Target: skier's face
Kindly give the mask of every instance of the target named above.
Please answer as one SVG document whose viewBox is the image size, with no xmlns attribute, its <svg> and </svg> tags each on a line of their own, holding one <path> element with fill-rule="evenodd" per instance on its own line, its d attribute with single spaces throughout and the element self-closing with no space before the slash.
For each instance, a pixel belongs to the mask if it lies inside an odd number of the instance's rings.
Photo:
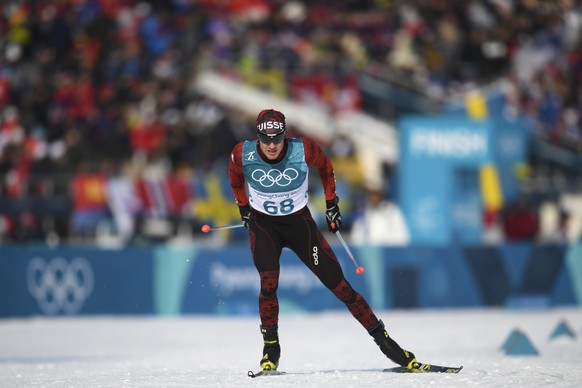
<svg viewBox="0 0 582 388">
<path fill-rule="evenodd" d="M 262 142 L 263 141 L 259 141 L 260 148 L 264 155 L 270 160 L 274 160 L 278 158 L 284 147 L 284 141 L 277 144 L 273 142 L 272 141 L 267 144 Z"/>
</svg>

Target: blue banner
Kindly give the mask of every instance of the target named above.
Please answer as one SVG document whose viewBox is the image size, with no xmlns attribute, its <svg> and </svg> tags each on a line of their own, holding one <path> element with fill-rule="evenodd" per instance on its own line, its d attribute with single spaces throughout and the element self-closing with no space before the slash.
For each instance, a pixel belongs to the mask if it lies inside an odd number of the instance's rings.
<svg viewBox="0 0 582 388">
<path fill-rule="evenodd" d="M 258 315 L 259 278 L 247 246 L 235 245 L 227 248 L 213 248 L 200 246 L 135 248 L 108 250 L 93 248 L 52 248 L 36 247 L 0 248 L 0 317 L 47 315 L 53 316 L 64 315 L 154 314 L 161 315 L 198 314 Z M 582 304 L 582 279 L 579 261 L 582 246 L 513 244 L 496 247 L 484 246 L 369 247 L 353 248 L 354 253 L 366 270 L 363 275 L 356 275 L 354 266 L 340 246 L 335 249 L 347 279 L 374 309 L 403 308 L 439 308 L 497 306 L 518 307 L 569 305 Z M 281 313 L 318 311 L 346 308 L 290 250 L 284 250 L 281 259 L 281 272 L 278 292 Z"/>
<path fill-rule="evenodd" d="M 248 314 L 258 314 L 258 303 L 260 280 L 257 272 L 253 264 L 251 254 L 249 249 L 241 251 L 240 247 L 221 249 L 219 253 L 207 250 L 200 251 L 198 256 L 189 276 L 181 311 L 187 313 Z M 309 311 L 319 311 L 343 306 L 328 289 L 324 287 L 305 265 L 291 251 L 284 249 L 281 258 L 281 267 L 278 292 L 280 312 Z M 362 280 L 356 278 L 349 272 L 354 272 L 352 268 L 346 266 L 346 276 L 364 296 L 368 293 Z"/>
<path fill-rule="evenodd" d="M 67 248 L 51 249 L 43 247 L 17 247 L 13 248 L 0 248 L 0 316 L 58 315 L 99 314 L 153 314 L 153 290 L 152 255 L 149 249 L 102 250 L 93 248 Z"/>
</svg>

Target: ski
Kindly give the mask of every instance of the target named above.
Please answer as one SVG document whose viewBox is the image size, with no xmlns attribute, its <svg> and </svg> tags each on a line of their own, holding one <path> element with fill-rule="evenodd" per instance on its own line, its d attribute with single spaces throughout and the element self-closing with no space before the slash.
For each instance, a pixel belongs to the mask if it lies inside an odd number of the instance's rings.
<svg viewBox="0 0 582 388">
<path fill-rule="evenodd" d="M 456 374 L 460 372 L 463 368 L 463 366 L 456 367 L 436 365 L 432 364 L 421 363 L 419 367 L 413 369 L 400 366 L 389 368 L 383 369 L 383 372 L 400 373 L 441 373 Z M 289 373 L 275 370 L 262 370 L 258 372 L 248 371 L 247 375 L 252 378 L 255 378 L 263 376 L 271 376 L 286 375 Z"/>
<path fill-rule="evenodd" d="M 265 369 L 255 373 L 252 371 L 248 371 L 248 376 L 252 378 L 254 378 L 262 376 L 271 376 L 284 375 L 287 373 L 285 372 L 279 371 L 272 369 Z"/>
<path fill-rule="evenodd" d="M 463 366 L 457 367 L 444 366 L 429 364 L 423 364 L 421 363 L 418 369 L 416 368 L 412 369 L 401 366 L 397 367 L 384 369 L 384 372 L 403 373 L 449 373 L 454 374 L 458 373 L 462 370 Z"/>
</svg>

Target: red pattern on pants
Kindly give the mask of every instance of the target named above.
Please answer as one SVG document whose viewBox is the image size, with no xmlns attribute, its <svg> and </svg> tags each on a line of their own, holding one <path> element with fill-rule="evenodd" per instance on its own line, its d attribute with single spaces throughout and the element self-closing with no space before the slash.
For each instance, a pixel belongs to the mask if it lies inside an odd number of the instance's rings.
<svg viewBox="0 0 582 388">
<path fill-rule="evenodd" d="M 265 271 L 259 273 L 261 281 L 261 289 L 259 297 L 259 313 L 261 320 L 262 327 L 275 327 L 278 325 L 279 305 L 276 291 L 278 286 L 279 270 L 272 271 Z"/>
<path fill-rule="evenodd" d="M 365 329 L 369 331 L 377 325 L 379 321 L 368 304 L 362 296 L 352 288 L 350 284 L 344 279 L 342 279 L 338 286 L 337 286 L 331 290 L 337 298 L 344 302 L 351 314 L 363 325 Z"/>
<path fill-rule="evenodd" d="M 363 297 L 352 288 L 345 278 L 341 267 L 334 253 L 329 244 L 318 228 L 307 207 L 301 211 L 287 216 L 274 217 L 256 212 L 251 213 L 249 225 L 250 243 L 254 263 L 259 273 L 261 281 L 261 289 L 259 297 L 259 313 L 263 327 L 274 327 L 278 325 L 279 304 L 277 296 L 278 280 L 280 268 L 280 258 L 283 247 L 289 247 L 298 257 L 338 299 L 344 303 L 350 312 L 362 325 L 368 332 L 378 324 L 378 320 L 370 307 Z M 317 258 L 313 253 L 317 251 Z"/>
</svg>

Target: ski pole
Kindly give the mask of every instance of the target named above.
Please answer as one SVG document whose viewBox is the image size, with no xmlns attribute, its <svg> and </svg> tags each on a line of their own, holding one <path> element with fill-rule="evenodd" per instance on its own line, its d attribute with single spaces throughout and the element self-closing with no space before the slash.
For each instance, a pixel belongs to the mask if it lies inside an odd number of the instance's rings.
<svg viewBox="0 0 582 388">
<path fill-rule="evenodd" d="M 227 225 L 221 226 L 211 227 L 207 224 L 206 224 L 201 227 L 201 231 L 204 233 L 207 233 L 212 230 L 218 230 L 231 229 L 235 228 L 244 227 L 244 224 L 242 223 L 238 224 Z"/>
<path fill-rule="evenodd" d="M 338 230 L 335 233 L 341 243 L 346 251 L 348 255 L 356 267 L 356 273 L 360 275 L 364 273 L 365 270 L 364 267 L 359 265 L 356 260 L 354 256 Z"/>
</svg>

